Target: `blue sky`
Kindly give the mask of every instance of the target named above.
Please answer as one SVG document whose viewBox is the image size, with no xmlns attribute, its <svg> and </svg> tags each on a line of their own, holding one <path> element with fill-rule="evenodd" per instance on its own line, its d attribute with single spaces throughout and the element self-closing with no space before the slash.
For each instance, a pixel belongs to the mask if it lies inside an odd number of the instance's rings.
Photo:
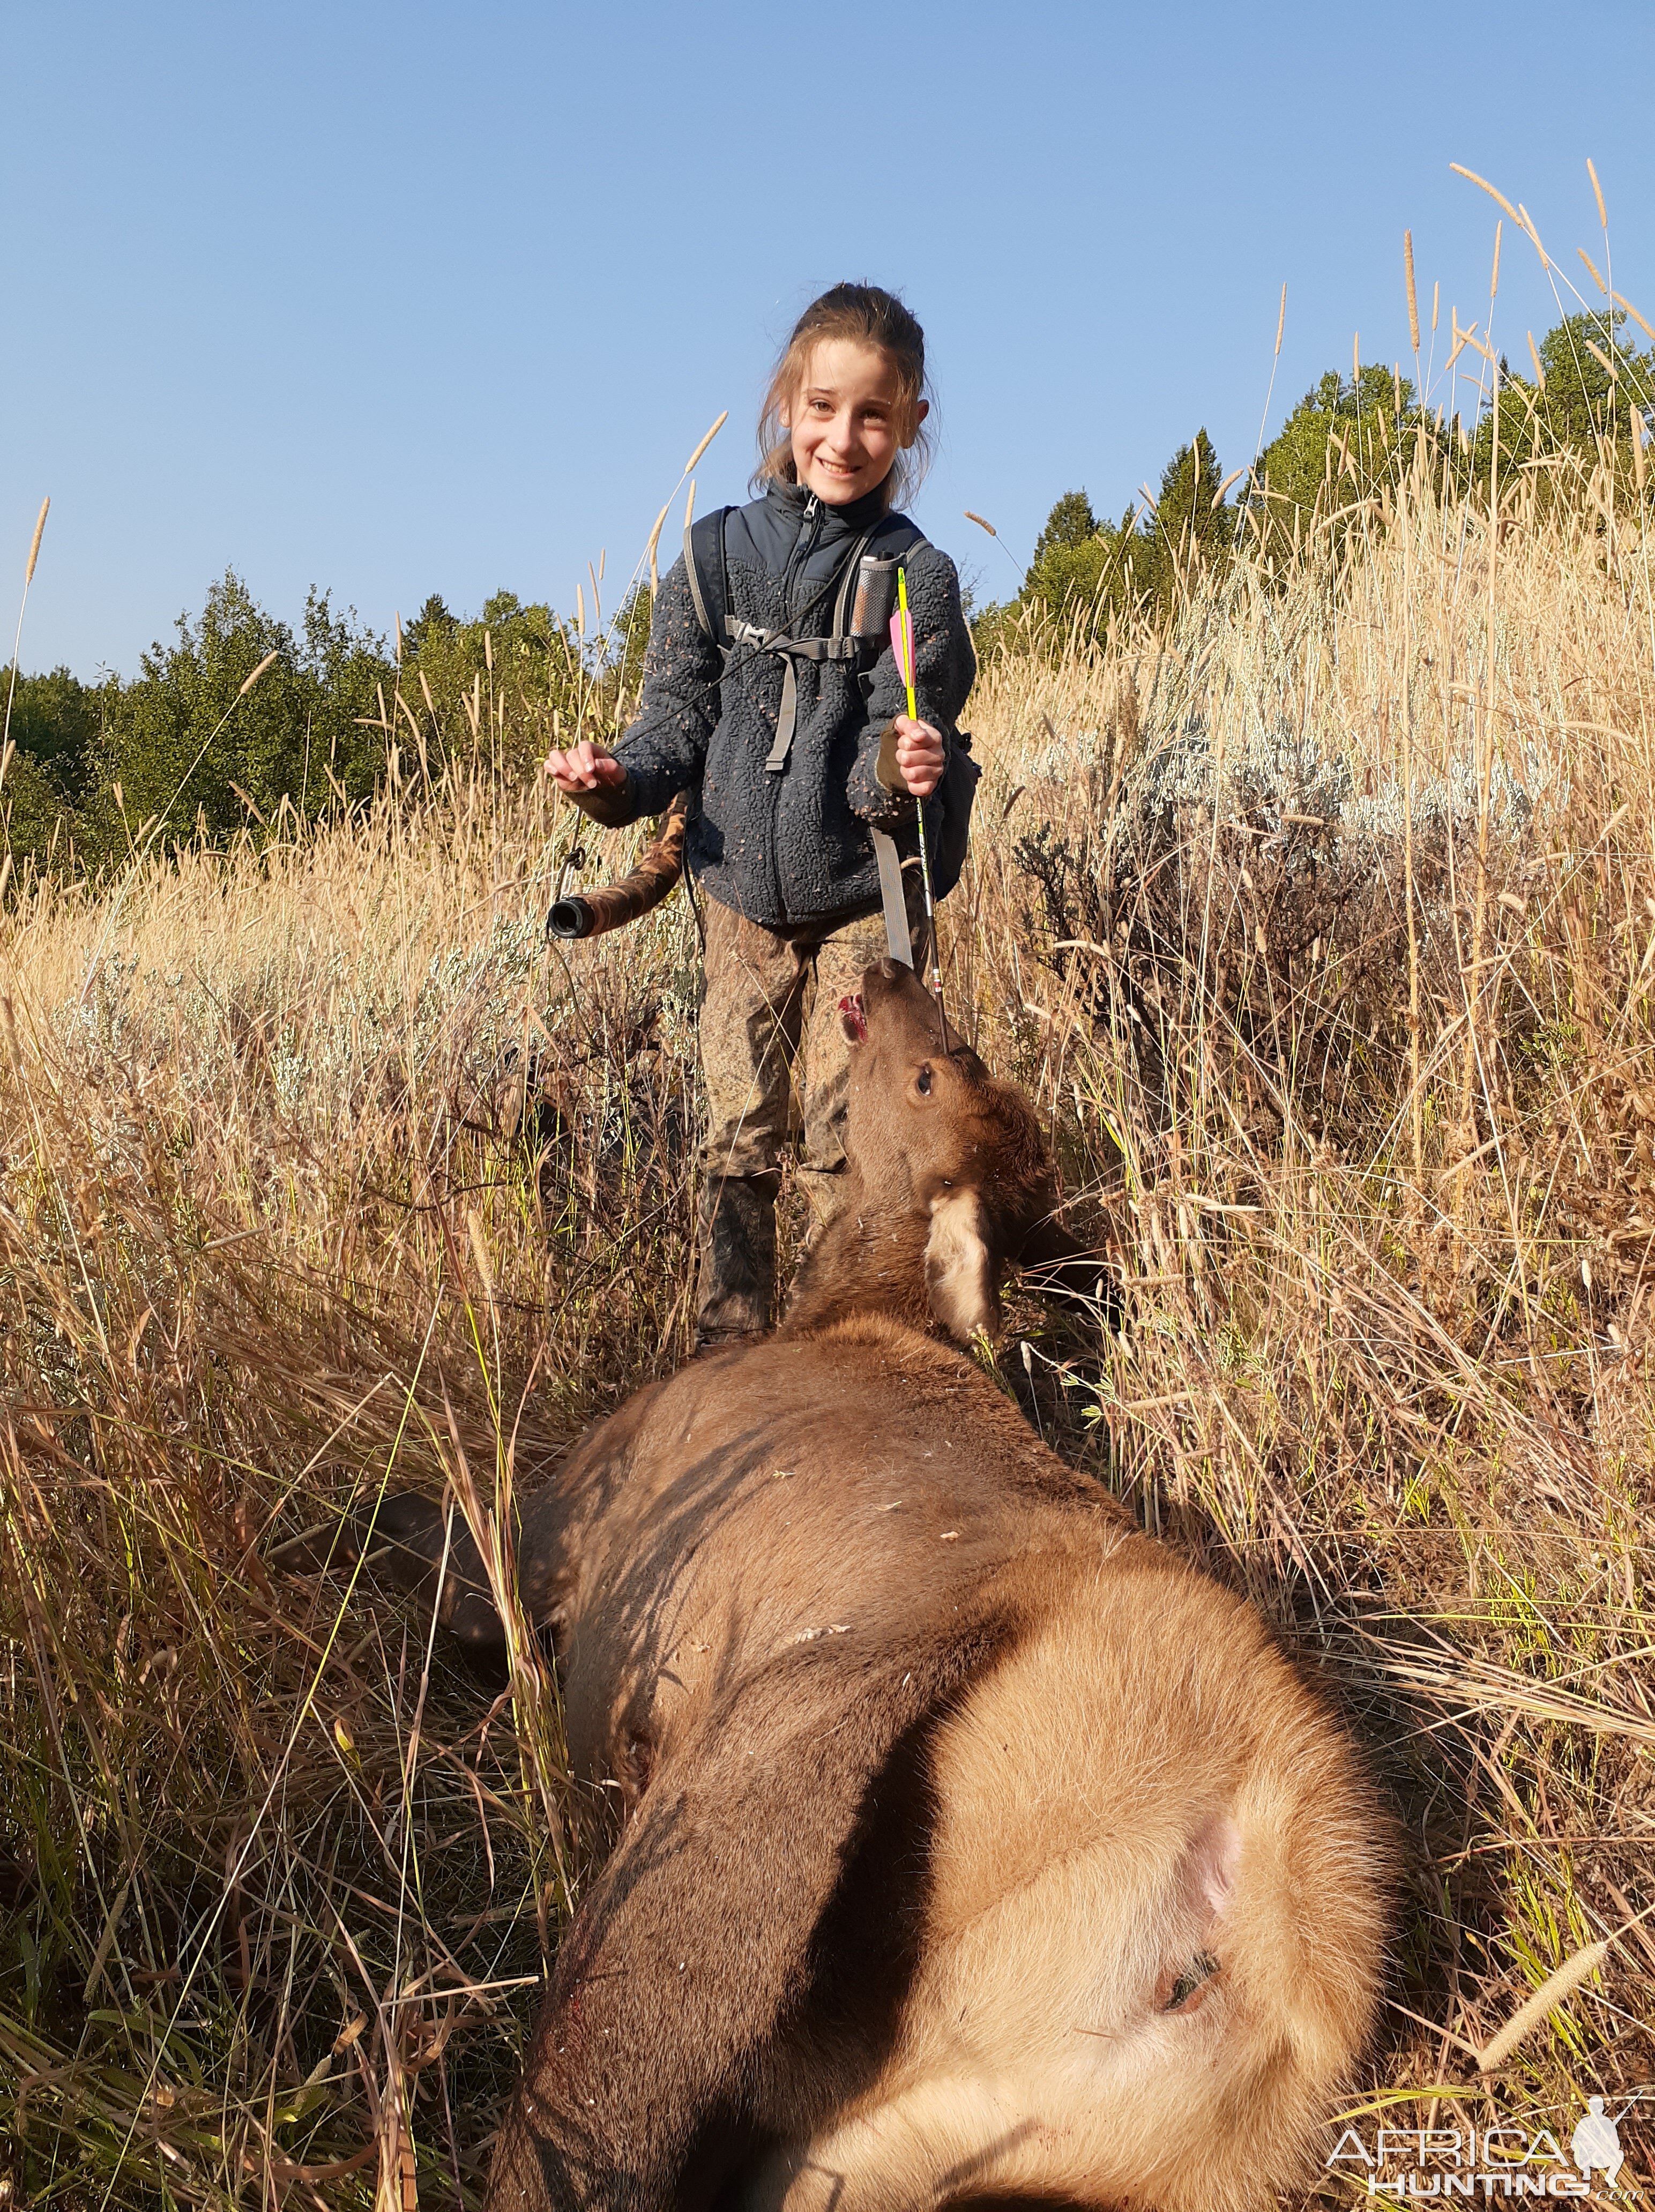
<svg viewBox="0 0 1655 2212">
<path fill-rule="evenodd" d="M 1227 470 L 1251 458 L 1269 383 L 1281 284 L 1289 294 L 1270 427 L 1324 368 L 1408 356 L 1401 235 L 1413 227 L 1423 303 L 1485 325 L 1495 205 L 1449 170 L 1458 161 L 1527 204 L 1551 251 L 1590 289 L 1575 248 L 1602 255 L 1585 158 L 1594 156 L 1609 203 L 1615 285 L 1655 321 L 1654 9 L 1644 0 L 1350 9 L 1288 1 L 861 6 L 468 5 L 1 0 L 0 618 L 8 626 L 40 498 L 54 501 L 24 631 L 23 666 L 122 671 L 231 564 L 271 610 L 295 620 L 313 581 L 382 630 L 435 590 L 466 613 L 501 586 L 565 607 L 602 548 L 610 586 L 629 572 L 691 448 L 721 408 L 732 419 L 699 471 L 698 504 L 743 496 L 764 374 L 796 311 L 824 284 L 850 275 L 898 286 L 927 326 L 940 404 L 940 457 L 916 514 L 991 597 L 1015 586 L 1012 567 L 960 511 L 985 513 L 1023 558 L 1054 498 L 1078 483 L 1111 514 L 1204 422 Z M 1494 333 L 1517 365 L 1557 311 L 1536 255 L 1507 229 Z"/>
</svg>

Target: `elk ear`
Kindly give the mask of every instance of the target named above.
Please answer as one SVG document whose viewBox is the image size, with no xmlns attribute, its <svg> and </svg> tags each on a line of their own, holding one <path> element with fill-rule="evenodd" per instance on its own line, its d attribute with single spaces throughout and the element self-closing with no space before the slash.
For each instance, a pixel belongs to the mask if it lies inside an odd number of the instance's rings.
<svg viewBox="0 0 1655 2212">
<path fill-rule="evenodd" d="M 1084 1247 L 1048 1214 L 1037 1221 L 1026 1234 L 1018 1254 L 1018 1264 L 1021 1269 L 1052 1268 L 1084 1256 Z"/>
<path fill-rule="evenodd" d="M 1175 1878 L 1175 1887 L 1185 1908 L 1196 1917 L 1204 1935 L 1221 1923 L 1230 1906 L 1239 1871 L 1242 1848 L 1240 1831 L 1227 1813 L 1209 1815 L 1190 1841 Z"/>
<path fill-rule="evenodd" d="M 966 1188 L 941 1194 L 932 1202 L 930 1230 L 925 1253 L 925 1273 L 929 1304 L 935 1317 L 956 1340 L 964 1345 L 981 1332 L 994 1339 L 1000 1332 L 1001 1311 L 998 1291 L 999 1261 L 986 1239 L 983 1208 L 977 1191 Z"/>
<path fill-rule="evenodd" d="M 1018 1268 L 1034 1276 L 1029 1286 L 1047 1296 L 1100 1308 L 1111 1326 L 1118 1326 L 1119 1292 L 1103 1256 L 1084 1246 L 1049 1216 L 1037 1222 L 1025 1237 L 1017 1255 Z"/>
<path fill-rule="evenodd" d="M 1184 2014 L 1196 2011 L 1205 2001 L 1226 1956 L 1231 1929 L 1231 1907 L 1240 1867 L 1241 1838 L 1235 1823 L 1226 1814 L 1210 1816 L 1190 1841 L 1175 1873 L 1167 1902 L 1171 1910 L 1163 1936 L 1165 1955 L 1154 1996 L 1155 2008 L 1162 2013 Z"/>
</svg>

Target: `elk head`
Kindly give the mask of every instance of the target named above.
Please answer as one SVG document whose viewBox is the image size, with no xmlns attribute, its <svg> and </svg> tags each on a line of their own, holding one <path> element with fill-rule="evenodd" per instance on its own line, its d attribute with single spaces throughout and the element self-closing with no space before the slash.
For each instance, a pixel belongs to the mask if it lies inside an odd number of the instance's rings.
<svg viewBox="0 0 1655 2212">
<path fill-rule="evenodd" d="M 1099 1268 L 1051 1218 L 1058 1197 L 1055 1169 L 1030 1101 L 1019 1087 L 992 1076 L 977 1053 L 944 1020 L 937 1004 L 911 970 L 886 959 L 866 971 L 860 994 L 840 1003 L 850 1047 L 846 1202 L 802 1268 L 788 1328 L 813 1328 L 850 1311 L 886 1310 L 920 1322 L 934 1318 L 959 1343 L 1001 1328 L 1000 1282 L 1007 1266 L 1079 1267 L 1084 1277 L 1057 1286 L 1086 1296 L 1094 1291 Z"/>
</svg>

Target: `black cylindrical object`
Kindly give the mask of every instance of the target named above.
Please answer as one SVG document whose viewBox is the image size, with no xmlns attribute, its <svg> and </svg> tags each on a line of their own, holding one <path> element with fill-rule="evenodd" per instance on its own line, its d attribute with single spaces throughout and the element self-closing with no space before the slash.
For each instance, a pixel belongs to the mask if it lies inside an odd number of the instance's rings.
<svg viewBox="0 0 1655 2212">
<path fill-rule="evenodd" d="M 548 915 L 547 932 L 550 936 L 565 940 L 581 939 L 593 933 L 593 916 L 592 906 L 583 896 L 569 896 L 558 900 L 552 904 Z"/>
<path fill-rule="evenodd" d="M 866 556 L 860 561 L 849 633 L 855 637 L 884 640 L 888 633 L 891 617 L 897 604 L 897 560 Z"/>
</svg>

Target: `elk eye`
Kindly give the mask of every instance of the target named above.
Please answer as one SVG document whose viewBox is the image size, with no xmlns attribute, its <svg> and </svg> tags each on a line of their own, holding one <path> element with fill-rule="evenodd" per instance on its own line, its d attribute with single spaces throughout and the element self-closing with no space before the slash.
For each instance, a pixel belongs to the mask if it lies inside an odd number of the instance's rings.
<svg viewBox="0 0 1655 2212">
<path fill-rule="evenodd" d="M 929 1095 L 933 1086 L 932 1069 L 928 1066 L 921 1068 L 916 1079 L 916 1089 L 922 1095 Z"/>
</svg>

